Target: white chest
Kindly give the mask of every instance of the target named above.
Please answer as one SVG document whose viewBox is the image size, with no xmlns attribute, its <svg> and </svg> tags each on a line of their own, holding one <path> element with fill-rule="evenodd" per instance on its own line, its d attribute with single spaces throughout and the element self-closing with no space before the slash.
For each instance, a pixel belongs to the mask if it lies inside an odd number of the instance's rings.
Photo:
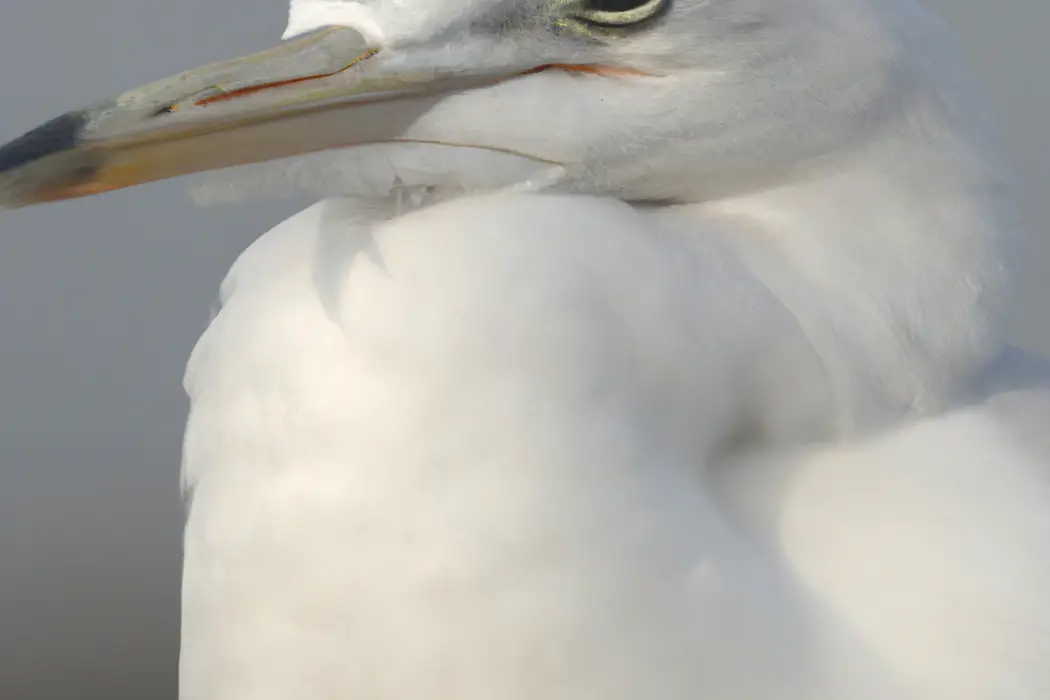
<svg viewBox="0 0 1050 700">
<path fill-rule="evenodd" d="M 187 434 L 185 472 L 194 495 L 186 535 L 181 683 L 183 700 L 322 698 L 683 698 L 755 684 L 734 644 L 750 643 L 749 659 L 765 659 L 782 689 L 801 682 L 810 648 L 796 636 L 809 623 L 801 609 L 783 602 L 794 594 L 771 566 L 741 547 L 701 484 L 706 451 L 736 411 L 726 400 L 740 359 L 718 334 L 717 306 L 740 303 L 724 296 L 714 307 L 695 304 L 726 270 L 701 276 L 692 258 L 624 205 L 586 200 L 511 198 L 495 207 L 428 210 L 380 228 L 331 225 L 341 205 L 321 204 L 270 233 L 241 259 L 225 292 L 226 304 L 196 349 L 186 381 L 194 402 Z M 571 220 L 575 205 L 589 207 L 590 230 Z M 494 217 L 510 202 L 512 219 Z"/>
</svg>

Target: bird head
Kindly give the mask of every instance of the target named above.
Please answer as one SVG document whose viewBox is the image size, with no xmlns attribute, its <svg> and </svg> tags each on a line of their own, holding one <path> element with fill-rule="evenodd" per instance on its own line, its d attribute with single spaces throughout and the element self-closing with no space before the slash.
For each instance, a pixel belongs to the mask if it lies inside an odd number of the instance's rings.
<svg viewBox="0 0 1050 700">
<path fill-rule="evenodd" d="M 701 201 L 727 191 L 746 190 L 859 141 L 891 111 L 909 82 L 902 47 L 915 24 L 900 15 L 913 10 L 908 0 L 293 0 L 286 40 L 271 50 L 194 70 L 141 87 L 90 107 L 64 114 L 0 149 L 0 205 L 15 206 L 89 195 L 179 175 L 342 148 L 352 166 L 355 146 L 382 144 L 392 150 L 422 143 L 453 151 L 486 152 L 548 166 L 557 174 L 548 184 L 569 191 L 606 194 L 633 201 Z M 428 170 L 436 180 L 463 177 L 461 160 L 437 157 Z"/>
</svg>

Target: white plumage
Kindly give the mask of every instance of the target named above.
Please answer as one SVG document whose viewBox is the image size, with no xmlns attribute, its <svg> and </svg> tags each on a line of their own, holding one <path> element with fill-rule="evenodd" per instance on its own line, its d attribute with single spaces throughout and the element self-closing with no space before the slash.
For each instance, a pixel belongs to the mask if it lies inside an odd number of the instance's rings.
<svg viewBox="0 0 1050 700">
<path fill-rule="evenodd" d="M 938 24 L 907 0 L 677 0 L 660 19 L 609 33 L 572 21 L 572 13 L 643 3 L 378 0 L 293 0 L 288 37 L 333 24 L 349 26 L 381 50 L 360 69 L 414 76 L 424 66 L 441 80 L 466 68 L 485 79 L 470 88 L 320 112 L 314 127 L 326 145 L 373 144 L 330 153 L 321 179 L 338 193 L 263 235 L 238 261 L 222 288 L 223 307 L 193 352 L 185 382 L 192 401 L 183 466 L 191 505 L 185 538 L 181 700 L 532 700 L 1043 700 L 1050 695 L 1050 393 L 1050 368 L 1004 343 L 1002 324 L 1021 236 L 975 101 Z M 389 139 L 332 134 L 391 123 Z M 206 98 L 188 111 L 224 114 Z M 288 122 L 302 129 L 311 115 L 297 112 Z M 516 180 L 511 162 L 534 164 Z"/>
<path fill-rule="evenodd" d="M 991 407 L 947 408 L 974 389 L 969 380 L 996 351 L 1009 221 L 998 202 L 961 93 L 945 83 L 925 18 L 896 15 L 889 4 L 812 0 L 788 6 L 869 34 L 804 49 L 803 73 L 781 83 L 786 103 L 824 93 L 843 103 L 815 111 L 834 133 L 815 131 L 803 104 L 740 118 L 751 83 L 711 86 L 732 94 L 714 142 L 704 143 L 705 78 L 678 75 L 680 95 L 619 95 L 620 84 L 563 76 L 451 98 L 411 127 L 444 140 L 488 142 L 565 161 L 568 141 L 597 152 L 576 190 L 683 203 L 638 209 L 605 197 L 512 195 L 467 196 L 394 218 L 370 222 L 353 200 L 324 202 L 268 233 L 239 261 L 224 288 L 224 308 L 195 351 L 186 384 L 194 401 L 186 445 L 186 476 L 194 491 L 186 542 L 182 695 L 187 700 L 219 698 L 581 698 L 1033 699 L 1050 694 L 1050 491 L 1045 459 Z M 769 169 L 826 137 L 843 141 L 809 171 L 705 198 L 727 160 L 757 155 L 743 138 L 755 124 Z M 292 9 L 300 30 L 319 9 L 329 24 L 344 12 L 366 37 L 392 9 L 417 33 L 428 19 L 419 5 L 297 2 Z M 535 138 L 513 113 L 537 93 L 554 113 Z M 787 20 L 772 3 L 722 2 L 700 9 L 693 15 L 760 11 Z M 694 52 L 744 48 L 687 37 Z M 589 91 L 603 92 L 621 108 L 598 111 Z M 639 148 L 601 132 L 629 130 Z M 744 161 L 723 176 L 759 174 Z M 806 446 L 813 439 L 847 440 L 838 445 Z M 787 25 L 804 37 L 805 16 Z"/>
</svg>

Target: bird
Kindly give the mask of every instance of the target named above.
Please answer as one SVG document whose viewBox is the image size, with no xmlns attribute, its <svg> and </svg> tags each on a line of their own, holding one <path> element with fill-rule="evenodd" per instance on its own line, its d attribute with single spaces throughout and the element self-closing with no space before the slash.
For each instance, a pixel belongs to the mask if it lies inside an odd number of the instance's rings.
<svg viewBox="0 0 1050 700">
<path fill-rule="evenodd" d="M 180 700 L 399 699 L 1041 700 L 1050 696 L 1050 445 L 1047 361 L 1010 345 L 1004 327 L 1026 238 L 993 124 L 945 25 L 910 0 L 292 0 L 285 39 L 271 50 L 180 74 L 57 118 L 0 148 L 0 202 L 11 208 L 91 195 L 168 177 L 262 163 L 318 176 L 326 196 L 253 242 L 221 285 L 221 306 L 191 354 L 184 383 L 191 399 L 182 466 L 186 496 L 179 693 Z"/>
</svg>

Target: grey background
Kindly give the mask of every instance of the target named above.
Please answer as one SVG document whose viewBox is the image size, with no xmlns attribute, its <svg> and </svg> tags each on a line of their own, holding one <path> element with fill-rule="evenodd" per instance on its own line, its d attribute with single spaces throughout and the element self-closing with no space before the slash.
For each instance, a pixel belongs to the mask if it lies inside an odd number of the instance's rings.
<svg viewBox="0 0 1050 700">
<path fill-rule="evenodd" d="M 240 249 L 297 207 L 291 203 L 198 209 L 189 200 L 185 183 L 161 183 L 100 198 L 5 214 L 0 219 L 0 697 L 166 700 L 175 697 L 181 507 L 178 496 L 179 448 L 186 404 L 180 385 L 184 361 L 208 317 L 220 279 Z M 280 0 L 7 0 L 0 12 L 0 142 L 62 111 L 184 68 L 268 46 L 282 31 L 287 6 Z M 1050 308 L 1042 302 L 1048 288 L 1050 200 L 1044 187 L 1050 174 L 1050 84 L 1045 71 L 1050 49 L 1040 45 L 1050 21 L 1047 0 L 940 0 L 934 3 L 960 31 L 987 92 L 997 103 L 1010 152 L 1022 176 L 1025 212 L 1037 233 L 1029 261 L 1024 303 L 1016 310 L 1016 337 L 1029 347 L 1050 353 Z"/>
</svg>

